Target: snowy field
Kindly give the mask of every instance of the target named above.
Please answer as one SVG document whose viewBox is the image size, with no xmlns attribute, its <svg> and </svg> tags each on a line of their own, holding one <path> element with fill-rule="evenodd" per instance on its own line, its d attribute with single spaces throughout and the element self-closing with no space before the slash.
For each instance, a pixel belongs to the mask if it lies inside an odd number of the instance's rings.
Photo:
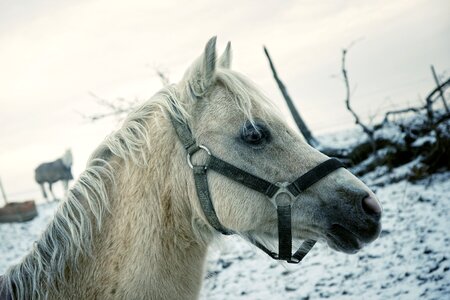
<svg viewBox="0 0 450 300">
<path fill-rule="evenodd" d="M 381 237 L 355 255 L 347 255 L 333 251 L 323 243 L 313 248 L 300 265 L 291 265 L 273 261 L 238 238 L 229 238 L 222 250 L 211 251 L 207 267 L 207 277 L 202 292 L 203 299 L 314 299 L 322 298 L 341 299 L 450 299 L 450 218 L 450 173 L 444 173 L 427 180 L 412 184 L 404 181 L 377 189 L 376 193 L 383 205 L 384 211 Z"/>
<path fill-rule="evenodd" d="M 355 255 L 347 255 L 333 251 L 324 244 L 317 244 L 300 265 L 291 265 L 274 261 L 238 237 L 228 237 L 219 245 L 212 245 L 208 258 L 206 276 L 201 294 L 201 299 L 316 299 L 320 298 L 345 299 L 450 299 L 450 196 L 450 173 L 443 173 L 415 183 L 404 181 L 374 189 L 383 205 L 384 213 L 382 222 L 383 228 L 380 238 Z M 0 274 L 4 273 L 9 266 L 20 261 L 45 228 L 58 204 L 51 203 L 38 205 L 39 216 L 28 223 L 0 224 Z"/>
</svg>

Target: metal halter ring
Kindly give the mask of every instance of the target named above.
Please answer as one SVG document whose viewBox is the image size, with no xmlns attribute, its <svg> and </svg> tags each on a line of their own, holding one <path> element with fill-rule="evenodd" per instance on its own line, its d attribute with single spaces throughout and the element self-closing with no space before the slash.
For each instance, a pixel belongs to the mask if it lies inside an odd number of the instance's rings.
<svg viewBox="0 0 450 300">
<path fill-rule="evenodd" d="M 197 150 L 191 153 L 188 153 L 187 156 L 187 162 L 190 168 L 193 169 L 194 169 L 194 166 L 191 161 L 191 154 L 193 154 L 200 150 L 201 149 L 205 150 L 209 157 L 213 156 L 212 155 L 211 152 L 206 146 L 202 145 L 198 145 Z M 205 163 L 205 167 L 206 169 L 206 165 Z"/>
<path fill-rule="evenodd" d="M 274 196 L 270 197 L 269 198 L 271 202 L 275 207 L 282 206 L 292 205 L 295 200 L 295 198 L 292 194 L 288 189 L 287 186 L 291 183 L 287 182 L 279 182 L 275 184 L 275 185 L 279 187 L 278 191 L 276 192 Z"/>
</svg>

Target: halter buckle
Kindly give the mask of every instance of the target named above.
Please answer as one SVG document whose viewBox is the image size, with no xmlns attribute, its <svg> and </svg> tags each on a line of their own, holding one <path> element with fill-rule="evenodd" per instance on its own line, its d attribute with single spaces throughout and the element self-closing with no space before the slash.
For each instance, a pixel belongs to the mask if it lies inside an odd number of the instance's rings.
<svg viewBox="0 0 450 300">
<path fill-rule="evenodd" d="M 190 168 L 194 170 L 194 166 L 191 160 L 192 155 L 202 149 L 208 154 L 208 159 L 206 163 L 203 167 L 206 169 L 209 159 L 210 158 L 212 154 L 210 150 L 205 146 L 200 144 L 201 145 L 196 146 L 193 151 L 188 151 L 187 156 L 187 162 Z"/>
<path fill-rule="evenodd" d="M 278 182 L 274 184 L 279 188 L 275 194 L 271 197 L 269 197 L 270 202 L 276 207 L 281 206 L 291 206 L 295 200 L 295 196 L 289 191 L 288 187 L 290 183 L 288 182 Z"/>
</svg>

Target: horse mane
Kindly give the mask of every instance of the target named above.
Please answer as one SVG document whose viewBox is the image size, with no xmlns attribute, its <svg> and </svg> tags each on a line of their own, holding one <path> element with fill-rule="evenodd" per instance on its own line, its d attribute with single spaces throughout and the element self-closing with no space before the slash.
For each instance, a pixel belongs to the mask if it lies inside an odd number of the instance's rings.
<svg viewBox="0 0 450 300">
<path fill-rule="evenodd" d="M 94 152 L 89 159 L 86 170 L 82 173 L 68 194 L 66 199 L 61 203 L 53 219 L 39 239 L 34 243 L 30 251 L 19 264 L 9 268 L 4 278 L 8 289 L 15 292 L 18 299 L 25 299 L 33 295 L 38 298 L 45 298 L 48 294 L 48 290 L 57 290 L 65 284 L 65 268 L 77 271 L 77 264 L 81 256 L 90 256 L 92 252 L 93 232 L 101 229 L 103 219 L 110 208 L 109 194 L 115 185 L 114 171 L 117 163 L 110 159 L 114 156 L 120 158 L 126 166 L 147 167 L 151 152 L 151 133 L 147 127 L 147 122 L 158 113 L 165 115 L 168 120 L 168 113 L 182 120 L 189 121 L 191 114 L 189 110 L 189 102 L 198 101 L 197 97 L 193 93 L 188 80 L 184 80 L 178 85 L 172 85 L 164 88 L 149 100 L 131 112 L 124 121 L 122 127 L 107 137 Z M 233 96 L 235 104 L 248 119 L 252 120 L 252 108 L 255 101 L 264 106 L 273 107 L 269 100 L 260 94 L 249 80 L 237 73 L 228 69 L 218 68 L 215 73 L 216 83 L 221 83 Z M 188 69 L 186 77 L 191 76 Z"/>
</svg>

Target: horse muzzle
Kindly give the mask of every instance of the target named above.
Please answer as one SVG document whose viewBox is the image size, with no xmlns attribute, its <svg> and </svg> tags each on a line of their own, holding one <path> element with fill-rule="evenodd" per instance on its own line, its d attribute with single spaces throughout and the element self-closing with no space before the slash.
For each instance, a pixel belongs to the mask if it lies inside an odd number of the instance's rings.
<svg viewBox="0 0 450 300">
<path fill-rule="evenodd" d="M 354 212 L 349 214 L 350 216 L 344 220 L 339 221 L 332 224 L 327 228 L 325 236 L 328 244 L 333 249 L 346 253 L 352 254 L 357 252 L 367 244 L 375 240 L 379 236 L 381 229 L 381 222 L 382 208 L 375 196 L 368 195 L 363 198 Z"/>
</svg>

